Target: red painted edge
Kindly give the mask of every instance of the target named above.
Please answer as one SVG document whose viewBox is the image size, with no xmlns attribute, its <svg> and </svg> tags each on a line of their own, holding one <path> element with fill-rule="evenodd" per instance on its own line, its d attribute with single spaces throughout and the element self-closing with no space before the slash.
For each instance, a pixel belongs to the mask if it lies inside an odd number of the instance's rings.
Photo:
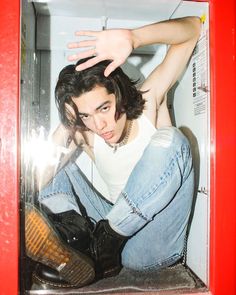
<svg viewBox="0 0 236 295">
<path fill-rule="evenodd" d="M 210 0 L 210 51 L 211 73 L 211 177 L 210 258 L 210 292 L 215 295 L 232 295 L 236 293 L 236 220 L 235 216 L 236 208 L 236 151 L 236 98 L 235 59 L 236 5 L 234 0 L 229 0 L 225 2 L 214 0 Z M 19 234 L 18 230 L 19 175 L 19 69 L 20 29 L 20 0 L 12 0 L 11 5 L 6 1 L 1 2 L 0 17 L 0 75 L 1 79 L 0 96 L 0 176 L 0 247 L 1 251 L 0 262 L 1 294 L 9 295 L 18 294 L 18 252 Z"/>
<path fill-rule="evenodd" d="M 19 178 L 19 93 L 19 54 L 20 44 L 19 40 L 20 36 L 20 0 L 13 0 L 11 1 L 1 1 L 0 18 L 0 75 L 1 79 L 0 92 L 0 184 L 0 247 L 1 251 L 0 260 L 0 281 L 1 279 L 0 293 L 12 295 L 18 293 L 18 255 L 19 251 L 18 243 L 19 239 L 18 223 Z"/>
<path fill-rule="evenodd" d="M 236 4 L 235 0 L 220 1 L 216 0 L 210 0 L 210 38 L 211 94 L 211 195 L 210 218 L 210 289 L 213 295 L 231 295 L 236 294 L 236 187 L 236 96 L 236 79 L 235 75 L 236 65 L 236 50 L 235 46 L 236 22 Z"/>
</svg>

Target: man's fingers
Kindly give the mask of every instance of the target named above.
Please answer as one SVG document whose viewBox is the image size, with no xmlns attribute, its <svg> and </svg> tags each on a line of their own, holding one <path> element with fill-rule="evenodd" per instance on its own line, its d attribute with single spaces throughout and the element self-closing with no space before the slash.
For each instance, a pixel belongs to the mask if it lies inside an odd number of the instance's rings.
<svg viewBox="0 0 236 295">
<path fill-rule="evenodd" d="M 93 40 L 83 40 L 85 41 L 73 42 L 68 43 L 67 47 L 70 49 L 78 48 L 87 47 L 94 47 L 95 45 L 95 41 Z"/>
<path fill-rule="evenodd" d="M 104 76 L 108 77 L 110 74 L 111 73 L 119 66 L 117 65 L 116 64 L 114 61 L 110 63 L 106 68 L 104 72 Z"/>
<path fill-rule="evenodd" d="M 79 54 L 71 54 L 73 55 L 69 55 L 67 59 L 69 60 L 67 61 L 75 61 L 79 59 Z"/>
<path fill-rule="evenodd" d="M 81 71 L 88 68 L 93 66 L 103 60 L 101 57 L 97 56 L 93 58 L 92 58 L 85 62 L 77 66 L 76 69 L 77 71 Z M 111 62 L 107 67 L 104 72 L 104 74 L 106 77 L 110 75 L 118 66 L 115 62 Z"/>
<path fill-rule="evenodd" d="M 72 49 L 80 47 L 79 46 L 79 42 L 71 42 L 67 44 L 67 48 Z"/>
<path fill-rule="evenodd" d="M 96 53 L 95 49 L 89 49 L 91 50 L 87 50 L 82 52 L 76 53 L 78 54 L 69 55 L 68 58 L 69 61 L 73 61 L 89 57 L 95 56 L 96 54 Z"/>
<path fill-rule="evenodd" d="M 91 50 L 82 51 L 84 52 L 79 52 L 77 55 L 79 59 L 90 57 L 95 56 L 96 54 L 96 53 L 95 49 L 89 49 Z"/>
<path fill-rule="evenodd" d="M 78 71 L 81 71 L 88 68 L 93 66 L 94 65 L 98 63 L 102 60 L 99 56 L 97 56 L 95 57 L 90 59 L 84 63 L 81 64 L 76 67 L 77 72 Z"/>
<path fill-rule="evenodd" d="M 76 31 L 75 34 L 77 36 L 92 36 L 96 37 L 99 32 L 97 31 L 93 31 L 89 30 L 91 31 Z"/>
</svg>

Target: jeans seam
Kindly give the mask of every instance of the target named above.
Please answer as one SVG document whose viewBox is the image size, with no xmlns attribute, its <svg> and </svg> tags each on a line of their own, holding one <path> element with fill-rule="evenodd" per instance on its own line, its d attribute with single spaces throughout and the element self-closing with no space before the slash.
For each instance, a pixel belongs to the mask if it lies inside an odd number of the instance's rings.
<svg viewBox="0 0 236 295">
<path fill-rule="evenodd" d="M 71 193 L 61 191 L 57 191 L 57 192 L 50 193 L 46 195 L 40 196 L 39 194 L 39 199 L 44 200 L 59 194 L 67 195 L 68 196 L 72 196 L 73 198 L 73 194 Z"/>
<path fill-rule="evenodd" d="M 146 221 L 148 221 L 148 218 L 142 214 L 142 213 L 138 208 L 129 198 L 127 193 L 123 191 L 121 193 L 127 203 L 130 208 L 131 208 L 132 212 L 133 213 L 140 217 Z"/>
<path fill-rule="evenodd" d="M 144 266 L 143 267 L 143 271 L 149 271 L 163 268 L 167 267 L 177 262 L 182 256 L 180 253 L 174 253 L 173 255 L 167 258 L 162 260 L 163 261 L 156 262 L 152 264 Z"/>
</svg>

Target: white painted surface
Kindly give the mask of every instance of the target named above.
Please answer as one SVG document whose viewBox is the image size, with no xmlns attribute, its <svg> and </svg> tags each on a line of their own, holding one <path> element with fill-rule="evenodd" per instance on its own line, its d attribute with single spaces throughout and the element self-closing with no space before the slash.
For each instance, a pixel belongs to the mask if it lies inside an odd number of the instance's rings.
<svg viewBox="0 0 236 295">
<path fill-rule="evenodd" d="M 195 163 L 197 167 L 196 172 L 197 187 L 196 188 L 199 192 L 196 197 L 196 201 L 192 223 L 188 241 L 187 258 L 187 265 L 200 277 L 202 281 L 208 285 L 209 277 L 208 268 L 209 238 L 209 206 L 210 202 L 209 198 L 210 186 L 210 159 L 209 150 L 210 144 L 209 140 L 210 136 L 210 110 L 209 106 L 210 102 L 210 93 L 202 91 L 199 87 L 203 84 L 209 89 L 209 58 L 208 53 L 209 49 L 208 38 L 208 31 L 209 27 L 208 18 L 208 3 L 202 3 L 183 1 L 176 11 L 173 17 L 179 17 L 187 15 L 197 15 L 199 16 L 206 15 L 206 21 L 202 30 L 202 34 L 197 47 L 197 52 L 191 59 L 187 70 L 183 76 L 178 87 L 176 88 L 174 96 L 174 106 L 176 125 L 186 130 L 186 128 L 190 129 L 191 133 L 189 137 L 193 147 L 193 152 Z M 195 76 L 193 77 L 193 63 L 195 63 Z M 194 86 L 196 88 L 195 97 L 193 91 Z M 194 82 L 193 78 L 197 78 Z M 196 82 L 196 86 L 192 84 Z"/>
<path fill-rule="evenodd" d="M 38 12 L 45 15 L 61 16 L 78 17 L 100 18 L 101 16 L 105 16 L 112 19 L 118 19 L 141 20 L 155 21 L 170 16 L 174 11 L 181 1 L 182 0 L 170 0 L 172 1 L 164 0 L 118 0 L 86 0 L 88 1 L 80 0 L 34 0 Z"/>
</svg>

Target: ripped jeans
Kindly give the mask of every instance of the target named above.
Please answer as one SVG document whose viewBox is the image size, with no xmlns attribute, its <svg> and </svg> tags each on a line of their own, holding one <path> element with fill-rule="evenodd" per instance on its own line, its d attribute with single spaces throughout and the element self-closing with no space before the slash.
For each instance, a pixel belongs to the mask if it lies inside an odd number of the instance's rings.
<svg viewBox="0 0 236 295">
<path fill-rule="evenodd" d="M 86 212 L 93 220 L 108 219 L 113 229 L 125 236 L 131 237 L 126 244 L 122 252 L 122 263 L 125 267 L 137 270 L 152 270 L 164 267 L 172 264 L 179 260 L 183 254 L 187 227 L 192 204 L 194 181 L 191 153 L 189 143 L 181 131 L 174 127 L 166 127 L 157 130 L 152 137 L 141 158 L 133 169 L 125 187 L 114 205 L 101 196 L 84 175 L 76 164 L 70 163 L 57 174 L 49 185 L 39 193 L 39 202 L 45 205 L 55 213 L 67 211 L 73 209 L 82 214 Z"/>
</svg>

